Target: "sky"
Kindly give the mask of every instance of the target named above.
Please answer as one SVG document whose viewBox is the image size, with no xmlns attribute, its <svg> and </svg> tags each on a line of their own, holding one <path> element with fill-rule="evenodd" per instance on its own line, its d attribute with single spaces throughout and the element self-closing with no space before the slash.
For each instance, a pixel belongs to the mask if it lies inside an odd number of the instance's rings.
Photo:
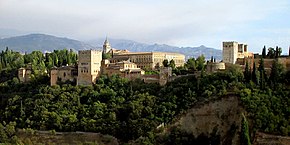
<svg viewBox="0 0 290 145">
<path fill-rule="evenodd" d="M 16 30 L 28 33 L 40 33 L 49 34 L 62 37 L 66 37 L 84 41 L 106 37 L 118 39 L 127 39 L 150 44 L 157 43 L 178 46 L 198 46 L 203 45 L 214 48 L 221 49 L 222 41 L 236 41 L 242 43 L 247 43 L 250 51 L 257 52 L 261 52 L 262 46 L 270 47 L 274 47 L 278 46 L 283 48 L 283 53 L 288 53 L 288 49 L 290 45 L 290 0 L 0 0 L 0 29 Z"/>
</svg>

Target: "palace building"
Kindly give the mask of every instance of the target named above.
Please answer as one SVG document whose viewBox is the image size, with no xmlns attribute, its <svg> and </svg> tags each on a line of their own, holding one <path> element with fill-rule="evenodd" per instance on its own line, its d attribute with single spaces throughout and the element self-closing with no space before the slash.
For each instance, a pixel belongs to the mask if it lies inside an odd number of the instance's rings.
<svg viewBox="0 0 290 145">
<path fill-rule="evenodd" d="M 115 62 L 126 59 L 130 59 L 130 61 L 138 65 L 137 66 L 137 67 L 143 69 L 158 69 L 158 68 L 163 66 L 163 62 L 166 58 L 169 61 L 174 60 L 176 67 L 183 66 L 185 62 L 185 57 L 183 54 L 167 52 L 129 52 L 125 53 L 121 53 L 115 54 L 114 53 L 112 61 Z"/>
<path fill-rule="evenodd" d="M 103 74 L 110 76 L 114 75 L 118 75 L 124 78 L 131 80 L 138 78 L 142 78 L 140 77 L 145 74 L 145 71 L 140 68 L 138 68 L 136 64 L 131 62 L 127 60 L 128 61 L 122 61 L 114 63 L 105 63 L 102 67 L 103 70 L 102 73 Z"/>
</svg>

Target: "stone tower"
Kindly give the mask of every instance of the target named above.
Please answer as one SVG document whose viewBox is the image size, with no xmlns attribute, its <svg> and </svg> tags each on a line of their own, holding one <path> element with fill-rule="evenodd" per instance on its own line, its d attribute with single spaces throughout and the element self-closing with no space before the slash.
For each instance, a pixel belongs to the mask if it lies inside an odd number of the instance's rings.
<svg viewBox="0 0 290 145">
<path fill-rule="evenodd" d="M 78 52 L 79 59 L 78 64 L 78 70 L 77 85 L 90 85 L 96 82 L 97 77 L 99 77 L 101 73 L 101 67 L 102 55 L 102 51 L 94 50 L 82 50 Z"/>
<path fill-rule="evenodd" d="M 103 52 L 104 54 L 108 53 L 111 49 L 110 43 L 109 42 L 106 36 L 106 39 L 103 45 Z"/>
<path fill-rule="evenodd" d="M 238 42 L 230 41 L 232 42 L 223 42 L 223 61 L 224 63 L 228 63 L 235 64 L 236 61 L 238 57 L 238 49 L 239 47 Z"/>
</svg>

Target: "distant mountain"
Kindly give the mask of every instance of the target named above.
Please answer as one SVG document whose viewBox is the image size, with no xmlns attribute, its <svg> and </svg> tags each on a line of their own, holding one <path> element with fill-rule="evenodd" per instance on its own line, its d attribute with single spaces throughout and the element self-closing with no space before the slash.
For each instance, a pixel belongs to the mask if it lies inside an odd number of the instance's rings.
<svg viewBox="0 0 290 145">
<path fill-rule="evenodd" d="M 66 38 L 56 37 L 51 35 L 39 34 L 30 34 L 26 35 L 0 39 L 0 50 L 4 50 L 7 46 L 10 49 L 21 52 L 31 52 L 35 50 L 39 50 L 43 52 L 48 51 L 52 51 L 56 49 L 62 49 L 66 48 L 75 50 L 75 51 L 87 49 L 101 49 L 105 39 L 99 39 L 86 42 L 83 42 L 76 40 Z M 108 39 L 112 47 L 118 49 L 126 49 L 132 52 L 158 51 L 173 52 L 177 52 L 186 55 L 186 58 L 192 57 L 196 58 L 202 54 L 205 54 L 206 59 L 210 59 L 211 56 L 214 56 L 218 60 L 222 60 L 222 51 L 214 48 L 209 48 L 205 46 L 193 47 L 180 47 L 172 46 L 164 44 L 148 44 L 136 42 L 137 41 L 118 39 Z"/>
<path fill-rule="evenodd" d="M 56 49 L 62 49 L 66 48 L 68 49 L 72 49 L 76 51 L 79 50 L 87 49 L 91 49 L 95 48 L 93 47 L 92 46 L 76 40 L 66 38 L 56 37 L 51 35 L 39 34 L 28 34 L 30 35 L 19 36 L 7 38 L 0 39 L 0 50 L 2 50 L 6 48 L 7 47 L 10 49 L 21 52 L 31 52 L 35 50 L 39 50 L 43 52 L 46 51 L 52 51 Z"/>
<path fill-rule="evenodd" d="M 202 45 L 198 47 L 180 47 L 172 46 L 164 44 L 151 44 L 153 45 L 142 43 L 136 42 L 131 40 L 115 39 L 109 39 L 109 41 L 112 47 L 118 49 L 126 49 L 133 52 L 138 52 L 153 51 L 157 51 L 176 52 L 186 55 L 186 58 L 194 57 L 196 58 L 201 55 L 203 54 L 206 58 L 206 59 L 210 59 L 212 55 L 213 56 L 218 60 L 222 60 L 222 51 L 218 49 L 210 48 L 203 45 Z M 105 39 L 95 39 L 97 40 L 93 40 L 86 42 L 94 46 L 102 47 L 102 45 Z"/>
</svg>

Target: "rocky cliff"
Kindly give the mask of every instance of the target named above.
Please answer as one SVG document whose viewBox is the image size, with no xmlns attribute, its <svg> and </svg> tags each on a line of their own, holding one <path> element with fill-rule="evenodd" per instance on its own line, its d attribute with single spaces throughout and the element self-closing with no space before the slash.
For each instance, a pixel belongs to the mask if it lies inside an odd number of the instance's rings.
<svg viewBox="0 0 290 145">
<path fill-rule="evenodd" d="M 213 101 L 207 101 L 198 104 L 193 107 L 180 116 L 174 123 L 166 128 L 159 142 L 165 144 L 169 144 L 172 142 L 179 142 L 182 144 L 186 143 L 187 144 L 209 144 L 236 145 L 240 144 L 239 138 L 241 121 L 242 119 L 242 114 L 244 111 L 241 105 L 238 97 L 230 95 Z M 180 134 L 183 138 L 178 138 Z"/>
</svg>

